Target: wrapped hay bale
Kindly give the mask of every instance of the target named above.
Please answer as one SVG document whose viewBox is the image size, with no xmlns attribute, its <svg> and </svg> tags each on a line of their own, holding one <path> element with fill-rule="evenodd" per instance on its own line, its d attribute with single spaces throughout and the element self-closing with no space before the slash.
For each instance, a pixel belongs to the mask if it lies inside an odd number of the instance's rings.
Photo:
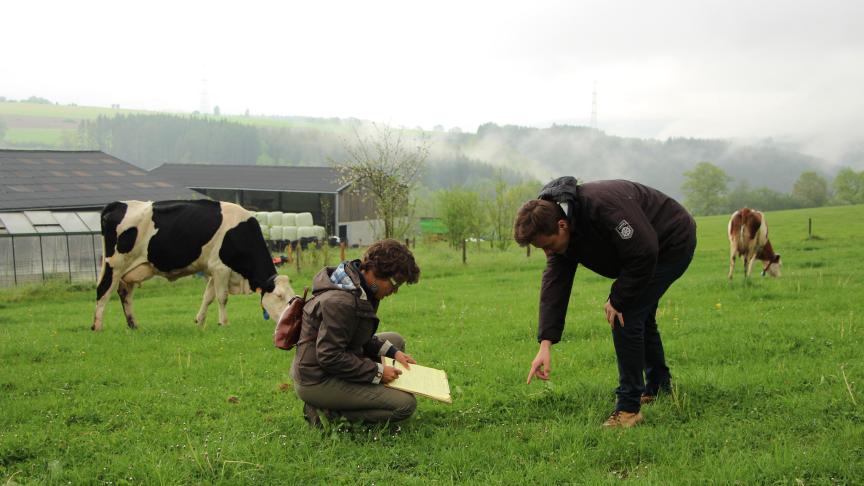
<svg viewBox="0 0 864 486">
<path fill-rule="evenodd" d="M 262 234 L 265 240 L 270 240 L 270 226 L 269 226 L 265 224 L 260 224 Z"/>
<path fill-rule="evenodd" d="M 288 227 L 292 227 L 297 226 L 296 221 L 296 213 L 283 213 L 283 220 L 282 225 Z"/>
<path fill-rule="evenodd" d="M 285 226 L 281 229 L 283 229 L 283 239 L 289 241 L 298 241 L 298 228 L 295 226 Z"/>
<path fill-rule="evenodd" d="M 270 241 L 279 241 L 283 240 L 283 226 L 272 226 L 270 229 Z"/>
<path fill-rule="evenodd" d="M 282 212 L 278 211 L 268 212 L 268 224 L 271 226 L 281 226 L 282 216 Z"/>
<path fill-rule="evenodd" d="M 314 227 L 310 225 L 311 226 L 297 226 L 297 234 L 299 240 L 304 238 L 309 239 L 315 239 L 315 231 Z"/>
<path fill-rule="evenodd" d="M 314 225 L 312 215 L 310 212 L 305 212 L 303 213 L 297 213 L 296 218 L 296 226 L 301 227 L 310 227 Z"/>
<path fill-rule="evenodd" d="M 324 227 L 315 225 L 313 228 L 314 233 L 315 237 L 319 239 L 319 241 L 324 241 L 326 238 L 326 231 Z"/>
</svg>

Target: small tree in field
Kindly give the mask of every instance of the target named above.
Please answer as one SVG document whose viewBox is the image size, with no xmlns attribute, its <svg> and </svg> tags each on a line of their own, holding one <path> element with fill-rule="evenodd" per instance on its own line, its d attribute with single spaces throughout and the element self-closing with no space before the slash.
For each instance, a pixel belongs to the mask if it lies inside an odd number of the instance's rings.
<svg viewBox="0 0 864 486">
<path fill-rule="evenodd" d="M 387 126 L 373 125 L 373 133 L 369 135 L 362 135 L 355 130 L 355 142 L 346 145 L 347 159 L 343 162 L 334 164 L 340 175 L 340 179 L 343 184 L 350 184 L 352 192 L 373 203 L 376 217 L 383 222 L 383 238 L 402 238 L 413 224 L 411 193 L 415 188 L 430 150 L 424 143 L 412 144 L 405 140 L 403 130 L 396 131 Z"/>
<path fill-rule="evenodd" d="M 518 210 L 525 201 L 535 198 L 542 186 L 536 181 L 522 183 L 515 186 L 509 187 L 499 172 L 494 182 L 494 195 L 486 205 L 491 232 L 494 244 L 499 250 L 506 250 L 513 242 L 513 226 L 515 217 Z"/>
<path fill-rule="evenodd" d="M 443 190 L 438 193 L 439 215 L 442 222 L 447 228 L 447 236 L 451 247 L 460 247 L 465 239 L 470 236 L 478 236 L 482 225 L 482 213 L 479 195 L 475 192 L 460 188 L 448 190 Z"/>
<path fill-rule="evenodd" d="M 828 182 L 821 176 L 813 171 L 804 171 L 799 177 L 794 184 L 793 189 L 793 195 L 807 207 L 819 207 L 825 204 L 828 199 Z"/>
<path fill-rule="evenodd" d="M 832 183 L 835 202 L 842 204 L 857 204 L 864 203 L 864 171 L 857 172 L 847 166 L 839 171 Z"/>
<path fill-rule="evenodd" d="M 682 186 L 685 197 L 685 204 L 694 215 L 705 215 L 716 214 L 723 210 L 728 183 L 731 179 L 722 169 L 708 162 L 699 162 L 693 170 L 684 172 L 686 179 Z"/>
</svg>

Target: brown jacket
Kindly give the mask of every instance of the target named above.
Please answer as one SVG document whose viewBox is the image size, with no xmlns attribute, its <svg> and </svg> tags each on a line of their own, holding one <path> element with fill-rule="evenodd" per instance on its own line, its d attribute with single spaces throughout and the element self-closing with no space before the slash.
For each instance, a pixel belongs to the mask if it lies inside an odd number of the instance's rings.
<svg viewBox="0 0 864 486">
<path fill-rule="evenodd" d="M 614 279 L 609 296 L 611 304 L 619 311 L 630 310 L 653 275 L 657 262 L 670 262 L 687 256 L 696 243 L 696 224 L 687 210 L 674 200 L 656 189 L 625 180 L 610 180 L 586 183 L 578 186 L 575 208 L 570 220 L 571 232 L 569 246 L 564 254 L 555 254 L 547 258 L 547 266 L 543 274 L 540 297 L 538 341 L 548 339 L 554 343 L 560 341 L 575 272 L 579 263 L 605 277 Z"/>
<path fill-rule="evenodd" d="M 292 378 L 298 383 L 305 386 L 318 384 L 330 377 L 338 377 L 346 381 L 375 384 L 380 382 L 382 367 L 379 358 L 391 350 L 392 344 L 375 337 L 379 322 L 376 312 L 377 302 L 373 305 L 360 283 L 361 276 L 356 268 L 355 262 L 345 262 L 345 270 L 356 288 L 351 290 L 340 289 L 329 279 L 336 267 L 325 267 L 313 278 L 313 295 L 304 306 L 301 333 L 292 368 Z"/>
</svg>

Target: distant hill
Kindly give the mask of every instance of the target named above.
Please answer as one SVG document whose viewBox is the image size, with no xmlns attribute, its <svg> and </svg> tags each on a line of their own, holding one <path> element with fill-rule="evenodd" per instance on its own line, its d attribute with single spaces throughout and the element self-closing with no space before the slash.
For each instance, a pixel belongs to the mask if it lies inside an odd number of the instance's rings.
<svg viewBox="0 0 864 486">
<path fill-rule="evenodd" d="M 825 161 L 769 141 L 747 144 L 725 140 L 678 138 L 665 141 L 620 137 L 585 127 L 561 125 L 541 129 L 488 123 L 479 127 L 477 133 L 409 130 L 408 134 L 430 144 L 431 154 L 423 184 L 432 189 L 459 185 L 472 186 L 486 182 L 500 172 L 510 183 L 532 178 L 544 181 L 559 175 L 573 175 L 582 180 L 621 178 L 641 181 L 679 198 L 685 172 L 701 161 L 708 161 L 720 167 L 738 181 L 748 180 L 753 186 L 788 192 L 802 171 L 814 170 L 830 177 Z M 6 128 L 0 148 L 99 149 L 148 169 L 164 163 L 205 163 L 323 165 L 344 158 L 344 144 L 352 142 L 354 131 L 369 123 L 358 119 L 290 117 L 223 116 L 162 113 L 114 108 L 64 106 L 47 103 L 0 102 L 0 121 Z M 848 155 L 854 165 L 863 152 Z"/>
</svg>

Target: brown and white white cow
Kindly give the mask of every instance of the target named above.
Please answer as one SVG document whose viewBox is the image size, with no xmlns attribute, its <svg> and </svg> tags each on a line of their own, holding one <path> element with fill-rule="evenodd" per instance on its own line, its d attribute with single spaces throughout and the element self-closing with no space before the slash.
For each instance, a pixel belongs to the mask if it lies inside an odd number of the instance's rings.
<svg viewBox="0 0 864 486">
<path fill-rule="evenodd" d="M 768 238 L 768 227 L 764 216 L 761 212 L 745 207 L 733 213 L 728 225 L 728 235 L 730 243 L 730 264 L 728 278 L 732 279 L 737 255 L 742 256 L 745 266 L 745 278 L 750 276 L 755 258 L 763 261 L 764 265 L 761 275 L 780 276 L 781 266 L 780 254 L 775 254 Z"/>
<path fill-rule="evenodd" d="M 278 318 L 294 293 L 287 276 L 278 275 L 257 220 L 245 209 L 233 203 L 204 200 L 190 201 L 118 201 L 106 205 L 101 214 L 104 256 L 100 280 L 97 288 L 95 316 L 91 330 L 101 330 L 104 308 L 115 288 L 121 300 L 128 326 L 136 329 L 137 324 L 132 312 L 132 295 L 135 285 L 157 275 L 173 280 L 200 272 L 210 277 L 195 321 L 203 326 L 208 306 L 215 299 L 219 302 L 219 325 L 227 325 L 226 303 L 229 294 L 248 293 L 253 289 L 261 293 L 261 304 L 268 315 Z"/>
</svg>

